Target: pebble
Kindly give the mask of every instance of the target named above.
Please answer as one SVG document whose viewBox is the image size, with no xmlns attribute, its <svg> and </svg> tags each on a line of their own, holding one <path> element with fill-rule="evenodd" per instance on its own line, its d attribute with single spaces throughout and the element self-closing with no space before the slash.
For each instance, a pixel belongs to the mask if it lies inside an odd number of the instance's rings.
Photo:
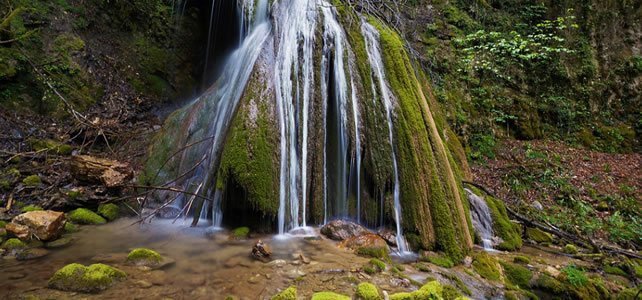
<svg viewBox="0 0 642 300">
<path fill-rule="evenodd" d="M 152 287 L 152 283 L 149 282 L 144 280 L 140 280 L 136 282 L 138 287 L 146 289 Z"/>
</svg>

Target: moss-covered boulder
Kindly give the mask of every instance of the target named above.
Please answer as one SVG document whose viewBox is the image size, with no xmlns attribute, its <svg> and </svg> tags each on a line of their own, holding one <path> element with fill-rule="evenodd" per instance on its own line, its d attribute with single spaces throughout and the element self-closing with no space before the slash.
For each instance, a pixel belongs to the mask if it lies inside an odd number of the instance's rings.
<svg viewBox="0 0 642 300">
<path fill-rule="evenodd" d="M 518 256 L 520 255 L 513 257 L 513 262 L 521 264 L 529 264 L 531 260 L 530 259 L 529 257 L 525 256 Z"/>
<path fill-rule="evenodd" d="M 47 248 L 62 248 L 66 247 L 71 244 L 74 240 L 74 239 L 75 238 L 67 236 L 69 237 L 65 237 L 46 243 L 45 246 Z"/>
<path fill-rule="evenodd" d="M 474 270 L 482 277 L 489 280 L 500 280 L 500 271 L 494 258 L 490 256 L 487 252 L 484 251 L 474 256 L 472 265 Z"/>
<path fill-rule="evenodd" d="M 68 291 L 84 292 L 89 293 L 98 292 L 106 289 L 118 282 L 126 279 L 127 274 L 119 269 L 103 264 L 93 264 L 87 267 L 80 264 L 73 263 L 66 266 L 57 271 L 48 282 L 48 286 L 51 288 Z"/>
<path fill-rule="evenodd" d="M 79 208 L 68 213 L 68 219 L 75 223 L 82 224 L 97 225 L 106 223 L 106 220 L 102 217 L 94 212 L 88 209 L 84 208 Z"/>
<path fill-rule="evenodd" d="M 148 249 L 142 248 L 138 248 L 133 250 L 128 254 L 127 258 L 127 262 L 133 264 L 140 266 L 155 266 L 161 263 L 163 259 L 161 255 L 154 251 Z"/>
<path fill-rule="evenodd" d="M 11 238 L 4 242 L 0 247 L 7 250 L 8 251 L 19 251 L 25 249 L 27 246 L 24 242 L 19 239 L 15 238 Z"/>
<path fill-rule="evenodd" d="M 110 204 L 102 204 L 98 206 L 97 212 L 108 220 L 111 221 L 115 220 L 119 216 L 119 212 L 120 210 L 118 206 L 112 203 L 108 203 Z"/>
<path fill-rule="evenodd" d="M 522 289 L 526 289 L 530 287 L 529 282 L 533 276 L 533 273 L 528 269 L 524 267 L 516 265 L 502 261 L 500 261 L 500 265 L 501 264 L 504 270 L 504 274 L 506 279 L 512 284 Z"/>
<path fill-rule="evenodd" d="M 553 239 L 551 234 L 543 231 L 538 228 L 528 228 L 526 231 L 527 236 L 534 241 L 538 243 L 550 243 L 554 240 Z"/>
<path fill-rule="evenodd" d="M 37 175 L 32 175 L 23 179 L 23 183 L 28 186 L 31 187 L 36 187 L 40 185 L 42 183 L 40 177 Z"/>
<path fill-rule="evenodd" d="M 280 293 L 276 295 L 271 297 L 271 300 L 295 300 L 297 299 L 297 295 L 296 286 L 292 285 L 285 290 Z"/>
<path fill-rule="evenodd" d="M 369 283 L 362 283 L 358 285 L 356 295 L 357 299 L 370 300 L 381 300 L 382 298 L 379 294 L 377 288 L 373 285 Z"/>
<path fill-rule="evenodd" d="M 64 228 L 64 232 L 67 233 L 71 233 L 76 232 L 80 230 L 79 226 L 74 224 L 70 222 L 66 222 Z"/>
<path fill-rule="evenodd" d="M 319 292 L 312 295 L 311 300 L 348 300 L 352 299 L 348 296 L 331 292 Z"/>
</svg>

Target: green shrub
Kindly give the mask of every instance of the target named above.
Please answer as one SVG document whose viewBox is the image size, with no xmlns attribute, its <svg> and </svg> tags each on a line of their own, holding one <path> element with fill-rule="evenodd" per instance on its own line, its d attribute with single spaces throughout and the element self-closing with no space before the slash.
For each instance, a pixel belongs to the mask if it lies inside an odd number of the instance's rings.
<svg viewBox="0 0 642 300">
<path fill-rule="evenodd" d="M 576 287 L 580 287 L 584 285 L 588 282 L 588 278 L 583 272 L 579 270 L 574 266 L 570 266 L 560 269 L 565 273 L 566 273 L 569 283 Z"/>
</svg>

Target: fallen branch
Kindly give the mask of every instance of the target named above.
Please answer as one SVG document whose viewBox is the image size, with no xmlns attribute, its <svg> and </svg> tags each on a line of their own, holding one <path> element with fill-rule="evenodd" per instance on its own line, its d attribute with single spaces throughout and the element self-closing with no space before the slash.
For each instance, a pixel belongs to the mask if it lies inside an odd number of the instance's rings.
<svg viewBox="0 0 642 300">
<path fill-rule="evenodd" d="M 194 196 L 201 199 L 212 202 L 212 199 L 184 190 L 174 188 L 158 186 L 133 185 L 119 185 L 118 187 L 138 188 L 156 190 L 163 190 L 181 193 Z"/>
</svg>

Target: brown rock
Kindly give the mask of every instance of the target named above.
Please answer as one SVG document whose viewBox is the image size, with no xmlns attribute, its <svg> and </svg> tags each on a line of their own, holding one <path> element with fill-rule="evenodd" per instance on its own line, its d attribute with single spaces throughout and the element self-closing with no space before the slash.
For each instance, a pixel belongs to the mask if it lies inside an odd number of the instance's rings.
<svg viewBox="0 0 642 300">
<path fill-rule="evenodd" d="M 252 252 L 252 256 L 260 260 L 264 261 L 268 260 L 270 255 L 271 255 L 271 251 L 269 245 L 260 240 L 258 240 L 253 247 Z"/>
<path fill-rule="evenodd" d="M 371 233 L 364 234 L 359 235 L 346 240 L 339 244 L 339 246 L 351 249 L 366 248 L 373 248 L 377 249 L 382 248 L 387 248 L 387 242 L 379 236 Z"/>
<path fill-rule="evenodd" d="M 50 210 L 44 211 L 33 211 L 24 213 L 17 216 L 12 220 L 12 222 L 23 225 L 28 226 L 32 233 L 41 240 L 55 240 L 60 236 L 64 228 L 66 221 L 63 213 Z"/>
<path fill-rule="evenodd" d="M 31 232 L 28 226 L 23 225 L 14 223 L 8 223 L 5 228 L 7 232 L 11 235 L 16 237 L 21 240 L 25 241 L 29 241 L 31 238 Z"/>
<path fill-rule="evenodd" d="M 353 222 L 348 221 L 344 220 L 334 220 L 321 228 L 320 232 L 327 237 L 334 240 L 341 241 L 363 234 L 368 233 L 368 230 L 362 226 Z"/>
<path fill-rule="evenodd" d="M 126 163 L 84 155 L 73 155 L 70 162 L 72 176 L 78 180 L 84 182 L 98 184 L 102 184 L 108 187 L 111 187 L 119 185 L 133 178 L 133 170 Z"/>
<path fill-rule="evenodd" d="M 390 246 L 395 247 L 397 246 L 396 238 L 396 234 L 393 232 L 389 230 L 384 230 L 377 232 L 377 236 L 378 235 L 386 241 Z"/>
</svg>

